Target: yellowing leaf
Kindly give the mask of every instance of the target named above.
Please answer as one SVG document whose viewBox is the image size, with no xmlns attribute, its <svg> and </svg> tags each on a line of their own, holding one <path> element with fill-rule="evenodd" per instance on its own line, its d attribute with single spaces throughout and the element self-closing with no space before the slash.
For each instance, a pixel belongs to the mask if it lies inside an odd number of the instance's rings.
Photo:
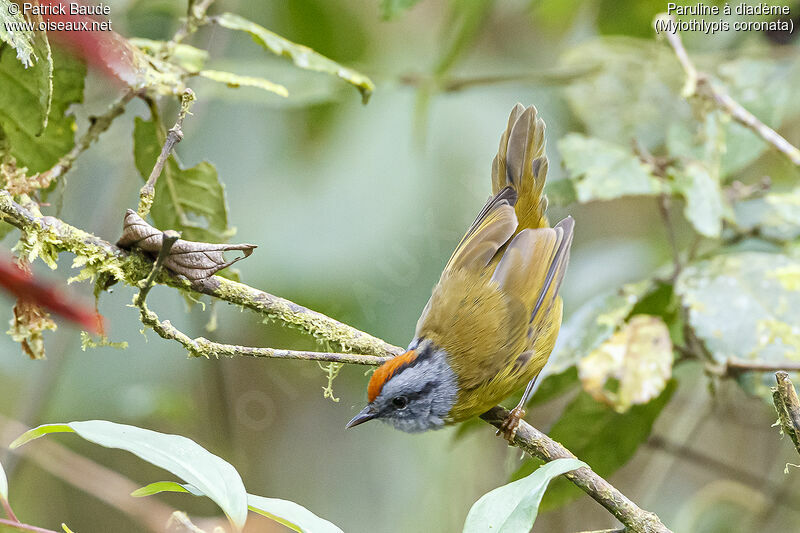
<svg viewBox="0 0 800 533">
<path fill-rule="evenodd" d="M 643 404 L 658 396 L 664 389 L 671 375 L 673 358 L 672 345 L 666 324 L 658 317 L 646 315 L 636 315 L 619 331 L 578 363 L 579 377 L 585 390 L 597 400 L 609 404 L 619 412 L 626 412 L 633 404 Z M 610 390 L 605 386 L 612 378 L 618 385 L 615 391 Z"/>
<path fill-rule="evenodd" d="M 295 43 L 276 34 L 257 24 L 237 15 L 230 13 L 224 13 L 212 20 L 225 28 L 247 32 L 251 35 L 254 41 L 273 54 L 290 58 L 296 66 L 303 69 L 321 72 L 334 75 L 356 87 L 361 93 L 363 102 L 366 103 L 374 90 L 374 84 L 368 77 L 352 69 L 343 66 L 306 46 Z"/>
<path fill-rule="evenodd" d="M 797 319 L 800 314 L 800 291 L 796 291 L 800 261 L 784 254 L 757 252 L 742 252 L 720 255 L 694 264 L 683 270 L 677 281 L 676 290 L 688 312 L 689 323 L 715 361 L 723 366 L 731 358 L 776 364 L 800 360 L 800 326 Z M 741 375 L 737 377 L 747 389 L 771 401 L 770 386 L 774 384 L 774 377 L 769 372 L 762 375 Z"/>
<path fill-rule="evenodd" d="M 569 320 L 561 329 L 558 343 L 545 368 L 543 373 L 549 376 L 563 372 L 577 363 L 581 359 L 597 348 L 621 327 L 635 305 L 655 287 L 651 280 L 643 280 L 638 282 L 627 284 L 617 289 L 594 297 L 572 314 Z"/>
<path fill-rule="evenodd" d="M 235 88 L 242 86 L 246 86 L 258 88 L 271 92 L 283 97 L 288 97 L 288 90 L 283 85 L 277 84 L 263 78 L 239 75 L 233 73 L 213 70 L 201 70 L 198 75 L 206 78 L 226 84 L 230 87 Z"/>
</svg>

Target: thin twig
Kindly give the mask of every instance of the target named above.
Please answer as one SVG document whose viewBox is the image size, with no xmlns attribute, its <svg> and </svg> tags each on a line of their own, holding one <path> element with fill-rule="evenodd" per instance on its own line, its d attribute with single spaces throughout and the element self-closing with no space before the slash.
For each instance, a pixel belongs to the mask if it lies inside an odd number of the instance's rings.
<svg viewBox="0 0 800 533">
<path fill-rule="evenodd" d="M 163 270 L 155 282 L 183 289 L 191 290 L 251 309 L 266 317 L 299 327 L 320 339 L 342 347 L 356 354 L 375 354 L 384 357 L 401 354 L 404 350 L 317 312 L 243 284 L 215 276 L 199 282 L 191 283 Z M 7 193 L 0 191 L 0 212 L 21 225 L 27 233 L 37 234 L 58 251 L 70 251 L 82 257 L 89 257 L 96 267 L 103 266 L 106 272 L 117 274 L 119 280 L 133 286 L 148 275 L 153 265 L 141 254 L 127 252 L 93 235 L 73 227 L 60 220 L 50 217 L 38 217 L 12 200 Z M 588 468 L 582 468 L 566 476 L 615 516 L 633 533 L 671 533 L 655 514 L 642 510 L 609 483 Z M 537 457 L 549 461 L 562 457 L 574 457 L 567 449 L 523 421 L 516 435 L 514 445 Z M 481 417 L 497 428 L 509 413 L 500 407 L 495 407 Z M 287 358 L 303 359 L 302 352 L 285 351 Z M 161 323 L 155 316 L 155 325 L 170 327 L 168 322 Z M 369 356 L 359 356 L 358 363 L 367 363 Z M 174 328 L 167 334 L 176 336 L 183 334 Z M 181 342 L 195 342 L 184 335 Z M 269 357 L 269 353 L 263 352 L 257 355 Z M 375 357 L 374 364 L 379 364 L 379 357 Z"/>
<path fill-rule="evenodd" d="M 8 501 L 0 495 L 0 502 L 5 511 L 8 518 L 12 521 L 16 522 L 20 522 L 13 511 Z"/>
<path fill-rule="evenodd" d="M 685 98 L 698 97 L 707 101 L 730 116 L 735 120 L 755 133 L 769 144 L 782 153 L 796 165 L 800 166 L 800 150 L 771 128 L 762 122 L 737 102 L 723 89 L 714 85 L 709 75 L 696 69 L 683 45 L 679 32 L 662 31 L 672 48 L 686 75 L 686 80 L 682 93 Z M 656 19 L 675 21 L 674 17 L 662 13 Z"/>
<path fill-rule="evenodd" d="M 164 59 L 168 58 L 173 53 L 175 45 L 180 43 L 189 36 L 196 32 L 199 27 L 206 23 L 206 12 L 215 0 L 190 0 L 188 4 L 188 9 L 187 16 L 182 26 L 178 29 L 169 43 L 168 42 L 167 52 Z"/>
<path fill-rule="evenodd" d="M 140 290 L 134 303 L 144 308 L 146 298 L 163 266 L 164 261 L 168 256 L 173 245 L 180 239 L 180 235 L 177 231 L 171 230 L 165 230 L 162 234 L 162 243 L 161 248 L 151 270 L 146 279 L 140 282 Z"/>
<path fill-rule="evenodd" d="M 677 280 L 682 270 L 682 266 L 680 256 L 680 251 L 677 240 L 668 205 L 669 201 L 669 197 L 665 194 L 661 194 L 657 201 L 660 214 L 667 232 L 668 239 L 671 247 L 673 263 L 673 272 L 671 278 L 673 283 Z"/>
<path fill-rule="evenodd" d="M 5 519 L 0 519 L 0 525 L 14 529 L 39 533 L 59 533 L 49 529 L 42 528 L 35 526 Z"/>
<path fill-rule="evenodd" d="M 388 360 L 388 357 L 305 351 L 281 350 L 233 345 L 214 342 L 201 337 L 193 339 L 176 328 L 168 321 L 160 321 L 156 314 L 148 309 L 146 305 L 146 297 L 162 269 L 164 261 L 169 254 L 172 247 L 181 236 L 173 230 L 165 230 L 163 234 L 161 248 L 151 270 L 146 279 L 139 283 L 140 291 L 137 295 L 134 302 L 140 309 L 140 318 L 143 324 L 150 327 L 164 339 L 177 341 L 184 346 L 191 355 L 197 357 L 244 356 L 274 358 L 286 358 L 367 365 L 379 365 Z"/>
<path fill-rule="evenodd" d="M 779 416 L 779 422 L 784 433 L 790 437 L 795 446 L 796 450 L 800 453 L 800 401 L 787 372 L 783 371 L 779 371 L 775 373 L 777 385 L 773 390 L 773 401 L 778 412 Z"/>
<path fill-rule="evenodd" d="M 302 351 L 234 345 L 215 342 L 202 337 L 192 338 L 174 327 L 169 320 L 161 321 L 155 313 L 145 306 L 143 301 L 140 306 L 140 318 L 143 324 L 151 328 L 164 339 L 177 341 L 186 348 L 190 355 L 194 357 L 230 357 L 241 356 L 263 358 L 274 358 L 329 362 L 376 366 L 388 361 L 391 357 L 359 354 Z"/>
<path fill-rule="evenodd" d="M 182 140 L 183 136 L 182 128 L 183 122 L 191 107 L 196 98 L 194 93 L 190 88 L 186 88 L 181 96 L 181 104 L 179 113 L 175 125 L 169 130 L 160 154 L 147 181 L 140 191 L 140 198 L 137 210 L 138 214 L 142 217 L 146 217 L 150 210 L 154 201 L 156 181 L 163 171 L 164 166 L 172 151 L 175 145 Z"/>
<path fill-rule="evenodd" d="M 69 171 L 80 154 L 88 149 L 111 125 L 114 120 L 124 112 L 127 105 L 136 94 L 135 89 L 128 89 L 118 101 L 111 105 L 107 111 L 101 115 L 90 117 L 90 126 L 84 134 L 76 143 L 74 147 L 63 156 L 59 160 L 54 166 L 37 177 L 37 188 L 46 188 Z"/>
<path fill-rule="evenodd" d="M 455 77 L 440 81 L 440 91 L 445 92 L 458 92 L 472 87 L 507 83 L 526 82 L 542 86 L 563 85 L 592 75 L 601 71 L 602 65 L 598 63 L 569 69 L 557 68 L 524 73 L 510 74 L 490 75 L 471 77 Z M 434 81 L 432 78 L 414 73 L 410 73 L 400 77 L 399 82 L 404 85 L 415 87 L 421 87 Z"/>
<path fill-rule="evenodd" d="M 580 533 L 626 533 L 626 528 L 613 528 L 611 529 L 595 530 L 579 532 Z"/>
<path fill-rule="evenodd" d="M 729 358 L 724 366 L 723 373 L 731 375 L 746 372 L 766 372 L 789 371 L 800 371 L 800 362 L 796 361 L 770 362 L 755 361 L 733 358 Z"/>
</svg>

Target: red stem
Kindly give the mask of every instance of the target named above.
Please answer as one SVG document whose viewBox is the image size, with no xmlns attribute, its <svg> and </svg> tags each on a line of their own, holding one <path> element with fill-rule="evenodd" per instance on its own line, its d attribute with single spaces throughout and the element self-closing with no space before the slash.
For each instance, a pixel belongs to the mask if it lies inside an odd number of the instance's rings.
<svg viewBox="0 0 800 533">
<path fill-rule="evenodd" d="M 20 522 L 18 518 L 15 515 L 8 501 L 0 496 L 0 501 L 7 515 L 10 520 L 16 522 Z"/>
<path fill-rule="evenodd" d="M 29 531 L 39 533 L 60 533 L 55 531 L 17 522 L 5 519 L 0 519 L 0 525 L 9 527 L 24 531 Z"/>
</svg>

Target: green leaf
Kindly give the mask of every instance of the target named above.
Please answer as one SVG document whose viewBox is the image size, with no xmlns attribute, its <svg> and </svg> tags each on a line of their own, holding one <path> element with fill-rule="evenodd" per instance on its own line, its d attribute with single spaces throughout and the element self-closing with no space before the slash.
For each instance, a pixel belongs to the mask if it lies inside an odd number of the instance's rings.
<svg viewBox="0 0 800 533">
<path fill-rule="evenodd" d="M 613 409 L 595 401 L 589 394 L 582 392 L 571 402 L 548 433 L 550 437 L 559 442 L 577 456 L 582 458 L 599 476 L 607 477 L 627 462 L 635 453 L 638 448 L 649 436 L 654 422 L 673 394 L 676 384 L 673 379 L 658 397 L 646 404 L 633 406 L 627 413 L 618 413 Z M 579 497 L 583 493 L 567 480 L 557 480 L 552 484 L 541 505 L 541 510 L 549 510 L 560 506 Z M 512 477 L 518 479 L 527 475 L 542 463 L 537 459 L 528 459 Z"/>
<path fill-rule="evenodd" d="M 333 524 L 317 516 L 310 511 L 296 503 L 286 500 L 264 497 L 247 494 L 248 509 L 259 514 L 267 517 L 295 531 L 303 533 L 342 533 L 342 530 Z M 156 482 L 136 490 L 131 495 L 137 497 L 147 496 L 163 492 L 173 492 L 188 493 L 198 496 L 204 496 L 203 492 L 189 484 L 181 484 L 174 482 Z"/>
<path fill-rule="evenodd" d="M 132 492 L 130 496 L 137 497 L 143 497 L 165 492 L 172 492 L 189 493 L 198 496 L 206 496 L 190 484 L 180 484 L 176 482 L 166 481 L 151 483 Z"/>
<path fill-rule="evenodd" d="M 8 492 L 8 484 L 7 477 L 1 463 L 0 466 L 0 499 L 8 500 L 9 493 Z"/>
<path fill-rule="evenodd" d="M 620 413 L 626 412 L 633 405 L 646 403 L 659 395 L 665 387 L 672 374 L 673 353 L 669 330 L 663 320 L 659 317 L 647 315 L 635 315 L 619 331 L 588 355 L 578 362 L 578 371 L 584 390 L 598 401 L 608 404 Z M 606 384 L 613 381 L 617 390 L 607 390 Z"/>
<path fill-rule="evenodd" d="M 800 237 L 800 186 L 788 192 L 772 192 L 763 197 L 736 203 L 734 208 L 736 222 L 741 230 L 753 230 L 757 228 L 762 235 L 768 238 L 786 241 L 790 241 Z"/>
<path fill-rule="evenodd" d="M 724 201 L 719 182 L 708 170 L 706 166 L 700 162 L 692 161 L 685 165 L 682 170 L 672 172 L 676 192 L 680 193 L 686 200 L 684 215 L 687 219 L 701 235 L 711 238 L 718 238 L 721 232 L 724 207 Z"/>
<path fill-rule="evenodd" d="M 230 87 L 235 88 L 242 86 L 246 86 L 258 88 L 271 92 L 283 97 L 288 97 L 288 90 L 282 85 L 276 84 L 265 79 L 249 76 L 244 76 L 222 71 L 210 70 L 201 70 L 198 75 L 206 78 L 226 84 Z"/>
<path fill-rule="evenodd" d="M 573 366 L 582 358 L 597 348 L 614 334 L 624 323 L 634 306 L 654 288 L 654 284 L 650 279 L 628 284 L 614 290 L 598 295 L 579 308 L 561 329 L 557 346 L 550 357 L 543 373 L 549 376 L 561 373 Z"/>
<path fill-rule="evenodd" d="M 368 77 L 352 69 L 345 67 L 305 46 L 294 43 L 274 33 L 259 25 L 232 13 L 224 13 L 212 19 L 217 23 L 228 29 L 243 31 L 249 33 L 254 40 L 266 50 L 274 54 L 290 58 L 297 67 L 333 75 L 355 86 L 361 94 L 365 104 L 374 90 L 374 84 Z"/>
<path fill-rule="evenodd" d="M 742 252 L 718 256 L 689 266 L 679 276 L 676 289 L 688 314 L 689 323 L 716 362 L 724 365 L 728 359 L 733 358 L 769 363 L 800 361 L 800 329 L 796 318 L 800 315 L 800 260 L 785 255 L 760 252 Z M 759 394 L 771 401 L 770 385 L 773 377 L 768 373 L 754 381 L 751 376 L 745 376 L 743 383 L 751 392 Z"/>
<path fill-rule="evenodd" d="M 421 0 L 380 0 L 380 5 L 381 17 L 385 20 L 390 20 L 417 4 Z"/>
<path fill-rule="evenodd" d="M 0 49 L 0 92 L 3 96 L 3 104 L 0 108 L 0 137 L 5 137 L 10 153 L 16 158 L 18 167 L 27 167 L 30 173 L 42 172 L 50 168 L 73 147 L 76 127 L 74 116 L 67 114 L 69 106 L 83 100 L 84 79 L 86 72 L 85 65 L 66 52 L 56 49 L 52 51 L 53 61 L 52 100 L 49 96 L 49 63 L 44 60 L 38 62 L 34 67 L 27 69 L 14 57 L 12 49 L 3 45 Z"/>
<path fill-rule="evenodd" d="M 582 203 L 597 200 L 607 200 L 632 195 L 655 195 L 664 191 L 665 187 L 651 172 L 649 166 L 641 162 L 631 151 L 609 142 L 573 133 L 562 138 L 558 144 L 567 171 L 569 180 L 573 183 L 578 201 Z"/>
<path fill-rule="evenodd" d="M 73 431 L 86 440 L 105 447 L 126 450 L 146 461 L 170 472 L 195 487 L 219 505 L 237 529 L 241 529 L 244 525 L 247 515 L 247 495 L 240 476 L 233 466 L 184 436 L 165 434 L 132 426 L 100 420 L 94 420 L 40 426 L 28 431 L 13 442 L 10 447 L 15 448 L 29 441 L 49 433 Z"/>
<path fill-rule="evenodd" d="M 593 74 L 577 79 L 565 89 L 567 100 L 573 112 L 585 125 L 589 136 L 622 146 L 628 146 L 634 140 L 651 151 L 663 144 L 668 125 L 676 120 L 691 120 L 691 107 L 679 94 L 685 76 L 669 47 L 651 40 L 619 37 L 597 39 L 584 42 L 568 51 L 561 60 L 562 66 L 570 68 L 597 67 Z"/>
<path fill-rule="evenodd" d="M 23 66 L 28 67 L 32 66 L 35 62 L 37 58 L 34 49 L 34 39 L 33 22 L 28 22 L 19 9 L 13 15 L 10 6 L 12 2 L 9 0 L 0 0 L 0 41 L 4 42 L 11 46 L 16 52 L 16 56 L 18 60 Z"/>
<path fill-rule="evenodd" d="M 156 185 L 155 199 L 150 213 L 157 227 L 162 230 L 171 229 L 180 231 L 183 239 L 200 242 L 217 243 L 226 241 L 234 232 L 228 225 L 228 215 L 223 186 L 220 182 L 215 168 L 209 162 L 202 162 L 190 169 L 182 169 L 173 155 L 167 161 Z M 135 121 L 134 136 L 134 157 L 137 169 L 144 180 L 148 178 L 162 148 L 163 129 L 151 121 L 146 121 L 137 117 Z"/>
<path fill-rule="evenodd" d="M 464 533 L 483 533 L 487 531 L 496 531 L 500 533 L 529 533 L 537 517 L 540 503 L 550 481 L 560 475 L 582 467 L 589 467 L 586 463 L 577 459 L 567 459 L 561 458 L 543 465 L 526 477 L 495 489 L 481 497 L 470 509 L 463 529 Z"/>
<path fill-rule="evenodd" d="M 264 497 L 248 494 L 248 508 L 252 511 L 272 519 L 295 531 L 302 533 L 342 533 L 342 530 L 330 522 L 319 517 L 299 504 L 286 500 Z"/>
</svg>

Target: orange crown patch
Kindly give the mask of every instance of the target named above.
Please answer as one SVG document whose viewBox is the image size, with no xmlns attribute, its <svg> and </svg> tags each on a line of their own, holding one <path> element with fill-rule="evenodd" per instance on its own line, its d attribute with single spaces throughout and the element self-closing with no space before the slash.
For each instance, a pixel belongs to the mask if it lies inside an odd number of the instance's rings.
<svg viewBox="0 0 800 533">
<path fill-rule="evenodd" d="M 399 371 L 406 366 L 412 363 L 417 357 L 415 350 L 409 350 L 403 354 L 395 357 L 386 362 L 382 365 L 373 373 L 368 386 L 368 398 L 369 402 L 373 402 L 380 393 L 385 383 L 395 375 Z"/>
</svg>

